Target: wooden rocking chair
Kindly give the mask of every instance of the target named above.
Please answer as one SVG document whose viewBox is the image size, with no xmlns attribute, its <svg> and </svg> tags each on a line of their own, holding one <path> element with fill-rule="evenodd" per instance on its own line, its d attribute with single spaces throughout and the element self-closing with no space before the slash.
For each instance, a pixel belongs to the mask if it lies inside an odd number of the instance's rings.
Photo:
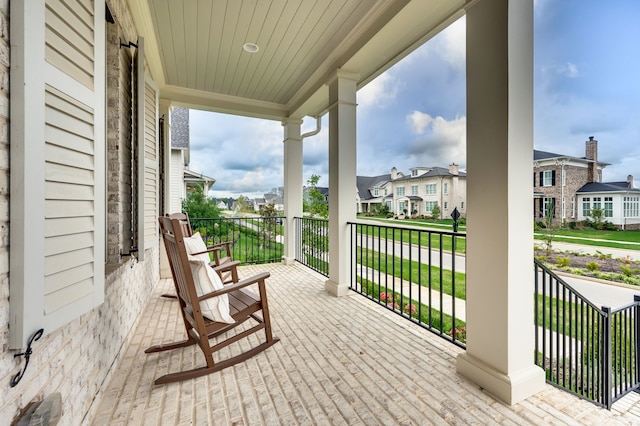
<svg viewBox="0 0 640 426">
<path fill-rule="evenodd" d="M 173 276 L 177 297 L 188 338 L 186 340 L 153 346 L 147 349 L 144 353 L 150 353 L 186 347 L 197 343 L 204 354 L 206 365 L 195 369 L 168 374 L 155 379 L 155 384 L 163 384 L 197 377 L 215 372 L 243 361 L 263 351 L 279 341 L 272 333 L 269 314 L 265 281 L 270 275 L 265 272 L 250 278 L 226 285 L 222 288 L 203 295 L 197 294 L 195 281 L 185 243 L 185 230 L 189 225 L 185 218 L 160 217 L 159 221 Z M 214 362 L 214 353 L 231 344 L 260 331 L 264 329 L 265 337 L 262 343 L 238 355 Z M 211 299 L 227 295 L 229 313 L 234 323 L 229 323 L 214 320 L 203 315 L 202 304 Z M 222 335 L 249 319 L 255 321 L 257 325 L 227 337 Z M 247 288 L 257 284 L 259 295 L 255 294 Z M 212 345 L 210 338 L 218 338 L 218 342 Z"/>
</svg>

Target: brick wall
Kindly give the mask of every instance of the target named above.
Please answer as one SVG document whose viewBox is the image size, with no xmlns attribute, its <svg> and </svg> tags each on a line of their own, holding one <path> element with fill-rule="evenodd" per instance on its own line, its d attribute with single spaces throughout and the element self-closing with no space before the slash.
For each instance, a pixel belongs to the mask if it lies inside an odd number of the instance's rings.
<svg viewBox="0 0 640 426">
<path fill-rule="evenodd" d="M 14 358 L 15 351 L 8 351 L 9 288 L 10 284 L 8 235 L 9 229 L 9 134 L 8 130 L 9 94 L 9 36 L 8 32 L 9 0 L 0 0 L 0 326 L 2 330 L 2 356 L 0 360 L 0 423 L 14 420 L 31 402 L 40 400 L 57 391 L 62 395 L 62 417 L 59 424 L 70 425 L 90 424 L 95 410 L 103 394 L 103 389 L 121 360 L 122 350 L 129 342 L 131 330 L 135 327 L 154 286 L 159 281 L 158 262 L 158 246 L 148 249 L 143 263 L 127 260 L 113 265 L 105 280 L 105 301 L 101 306 L 36 341 L 26 374 L 15 388 L 9 387 L 9 381 L 24 365 L 23 358 Z M 107 205 L 117 205 L 109 222 L 111 235 L 121 241 L 126 237 L 122 229 L 126 226 L 121 216 L 126 198 L 126 164 L 128 160 L 122 153 L 127 151 L 127 137 L 120 132 L 124 122 L 128 122 L 126 88 L 119 86 L 125 79 L 126 49 L 115 48 L 117 33 L 125 40 L 135 41 L 135 31 L 124 0 L 107 0 L 109 6 L 118 23 L 108 30 L 108 58 L 118 61 L 107 65 L 109 81 L 107 85 L 109 108 L 120 108 L 119 116 L 109 115 L 108 130 L 107 181 L 109 193 Z"/>
<path fill-rule="evenodd" d="M 534 192 L 542 194 L 542 197 L 550 197 L 556 199 L 556 216 L 555 221 L 558 225 L 561 220 L 562 178 L 562 167 L 554 165 L 534 167 L 535 178 L 534 181 Z M 565 212 L 567 221 L 576 220 L 578 205 L 575 205 L 575 217 L 572 217 L 571 200 L 573 199 L 575 203 L 577 202 L 576 191 L 587 183 L 588 168 L 575 166 L 566 165 L 564 168 L 566 177 L 565 181 L 564 192 L 566 207 Z M 555 186 L 540 186 L 540 173 L 548 170 L 554 170 L 556 174 Z M 536 220 L 542 219 L 543 215 L 542 199 L 536 199 L 534 216 Z"/>
<path fill-rule="evenodd" d="M 9 320 L 9 253 L 8 249 L 9 243 L 9 124 L 8 120 L 9 108 L 9 53 L 10 49 L 9 38 L 8 0 L 1 0 L 0 5 L 0 325 L 1 329 L 0 338 L 2 345 L 2 353 L 7 353 L 9 334 L 8 324 Z M 14 365 L 10 360 L 1 360 L 0 365 L 0 378 L 5 377 L 3 364 Z"/>
</svg>

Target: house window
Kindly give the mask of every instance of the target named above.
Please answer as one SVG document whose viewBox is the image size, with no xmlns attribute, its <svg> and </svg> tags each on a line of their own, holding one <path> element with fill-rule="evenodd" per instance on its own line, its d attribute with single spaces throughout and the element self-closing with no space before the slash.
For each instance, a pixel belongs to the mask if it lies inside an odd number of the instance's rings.
<svg viewBox="0 0 640 426">
<path fill-rule="evenodd" d="M 412 170 L 411 173 L 412 176 L 414 177 L 418 175 L 418 171 L 416 170 Z"/>
<path fill-rule="evenodd" d="M 397 187 L 396 191 L 396 195 L 399 196 L 404 196 L 405 194 L 405 188 L 403 187 Z"/>
<path fill-rule="evenodd" d="M 554 198 L 550 197 L 545 197 L 543 200 L 543 217 L 549 217 L 549 214 L 551 217 L 555 217 L 555 205 Z"/>
<path fill-rule="evenodd" d="M 604 197 L 604 216 L 607 217 L 613 217 L 613 197 Z"/>
<path fill-rule="evenodd" d="M 436 184 L 426 184 L 425 189 L 427 195 L 435 195 L 437 190 L 436 188 L 437 188 Z"/>
<path fill-rule="evenodd" d="M 404 213 L 406 209 L 405 203 L 404 201 L 400 201 L 399 204 L 399 211 L 400 213 Z"/>
<path fill-rule="evenodd" d="M 418 194 L 418 185 L 412 185 L 411 190 L 412 195 L 413 195 L 417 196 Z"/>
<path fill-rule="evenodd" d="M 636 196 L 625 196 L 623 200 L 623 207 L 624 217 L 640 217 L 640 197 Z"/>
<path fill-rule="evenodd" d="M 463 200 L 461 203 L 461 209 L 464 209 L 464 206 L 465 204 Z"/>
<path fill-rule="evenodd" d="M 445 201 L 444 204 L 444 210 L 447 210 L 448 208 L 448 202 Z"/>
<path fill-rule="evenodd" d="M 554 186 L 555 184 L 555 171 L 553 170 L 548 170 L 541 172 L 541 176 L 540 174 L 541 179 L 540 186 Z"/>
<path fill-rule="evenodd" d="M 385 203 L 387 207 L 389 210 L 390 212 L 392 208 L 392 202 L 390 201 L 386 201 Z"/>
<path fill-rule="evenodd" d="M 385 188 L 384 191 L 384 196 L 387 196 L 388 194 L 387 188 Z"/>
<path fill-rule="evenodd" d="M 595 197 L 594 196 L 593 201 L 592 209 L 600 209 L 602 208 L 601 203 L 601 197 Z"/>
<path fill-rule="evenodd" d="M 566 170 L 564 169 L 562 169 L 562 186 L 566 186 Z"/>
<path fill-rule="evenodd" d="M 572 196 L 571 201 L 571 217 L 574 218 L 575 216 L 575 200 Z"/>
<path fill-rule="evenodd" d="M 374 193 L 373 195 L 377 197 L 378 195 L 379 197 L 379 189 L 377 186 L 375 189 L 374 187 L 373 193 Z"/>
<path fill-rule="evenodd" d="M 590 216 L 590 199 L 589 197 L 585 197 L 582 201 L 582 214 L 585 218 L 586 217 Z"/>
<path fill-rule="evenodd" d="M 444 183 L 443 188 L 443 192 L 444 194 L 448 194 L 448 183 Z"/>
<path fill-rule="evenodd" d="M 425 212 L 427 213 L 431 213 L 431 212 L 436 205 L 438 204 L 437 201 L 426 201 L 425 204 Z"/>
</svg>

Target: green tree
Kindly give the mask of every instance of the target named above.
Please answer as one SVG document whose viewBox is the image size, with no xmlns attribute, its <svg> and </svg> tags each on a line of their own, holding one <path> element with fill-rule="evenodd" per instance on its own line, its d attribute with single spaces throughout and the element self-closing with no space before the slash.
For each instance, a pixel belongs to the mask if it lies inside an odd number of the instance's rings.
<svg viewBox="0 0 640 426">
<path fill-rule="evenodd" d="M 386 217 L 389 214 L 390 210 L 389 206 L 385 203 L 381 203 L 377 208 L 377 213 L 378 215 Z"/>
<path fill-rule="evenodd" d="M 441 210 L 439 206 L 437 202 L 432 208 L 431 211 L 431 218 L 435 220 L 440 220 Z"/>
<path fill-rule="evenodd" d="M 207 197 L 204 193 L 202 186 L 199 185 L 192 190 L 188 192 L 186 198 L 182 200 L 182 210 L 189 215 L 190 218 L 216 218 L 221 215 L 214 199 Z"/>
<path fill-rule="evenodd" d="M 254 212 L 253 203 L 246 197 L 241 195 L 236 202 L 236 209 L 240 212 Z"/>
<path fill-rule="evenodd" d="M 263 225 L 260 232 L 262 238 L 265 242 L 265 246 L 269 247 L 273 243 L 275 242 L 277 233 L 277 220 L 278 214 L 273 203 L 269 203 L 261 207 L 260 214 L 263 219 Z"/>
<path fill-rule="evenodd" d="M 307 183 L 310 188 L 308 195 L 307 211 L 311 213 L 312 215 L 316 215 L 326 219 L 328 216 L 328 204 L 324 196 L 317 188 L 317 184 L 321 176 L 313 174 L 308 180 Z"/>
<path fill-rule="evenodd" d="M 590 210 L 590 217 L 592 221 L 593 227 L 593 228 L 598 230 L 602 229 L 603 225 L 604 217 L 604 210 L 600 208 L 594 208 Z"/>
</svg>

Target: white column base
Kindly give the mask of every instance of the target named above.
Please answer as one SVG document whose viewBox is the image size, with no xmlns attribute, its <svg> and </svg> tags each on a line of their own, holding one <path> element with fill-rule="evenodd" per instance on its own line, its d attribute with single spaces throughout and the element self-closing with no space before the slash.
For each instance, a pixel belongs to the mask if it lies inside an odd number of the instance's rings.
<svg viewBox="0 0 640 426">
<path fill-rule="evenodd" d="M 325 290 L 331 294 L 337 297 L 341 297 L 345 296 L 350 295 L 349 286 L 345 284 L 340 284 L 330 280 L 326 280 L 325 283 Z"/>
<path fill-rule="evenodd" d="M 283 256 L 282 259 L 282 263 L 285 265 L 293 265 L 296 261 L 295 257 L 289 257 Z"/>
<path fill-rule="evenodd" d="M 467 353 L 462 353 L 457 357 L 456 370 L 459 374 L 467 378 L 491 394 L 507 404 L 512 405 L 517 403 L 543 390 L 546 386 L 544 370 L 535 365 L 514 373 L 508 376 L 502 373 L 497 371 L 487 364 Z"/>
</svg>

